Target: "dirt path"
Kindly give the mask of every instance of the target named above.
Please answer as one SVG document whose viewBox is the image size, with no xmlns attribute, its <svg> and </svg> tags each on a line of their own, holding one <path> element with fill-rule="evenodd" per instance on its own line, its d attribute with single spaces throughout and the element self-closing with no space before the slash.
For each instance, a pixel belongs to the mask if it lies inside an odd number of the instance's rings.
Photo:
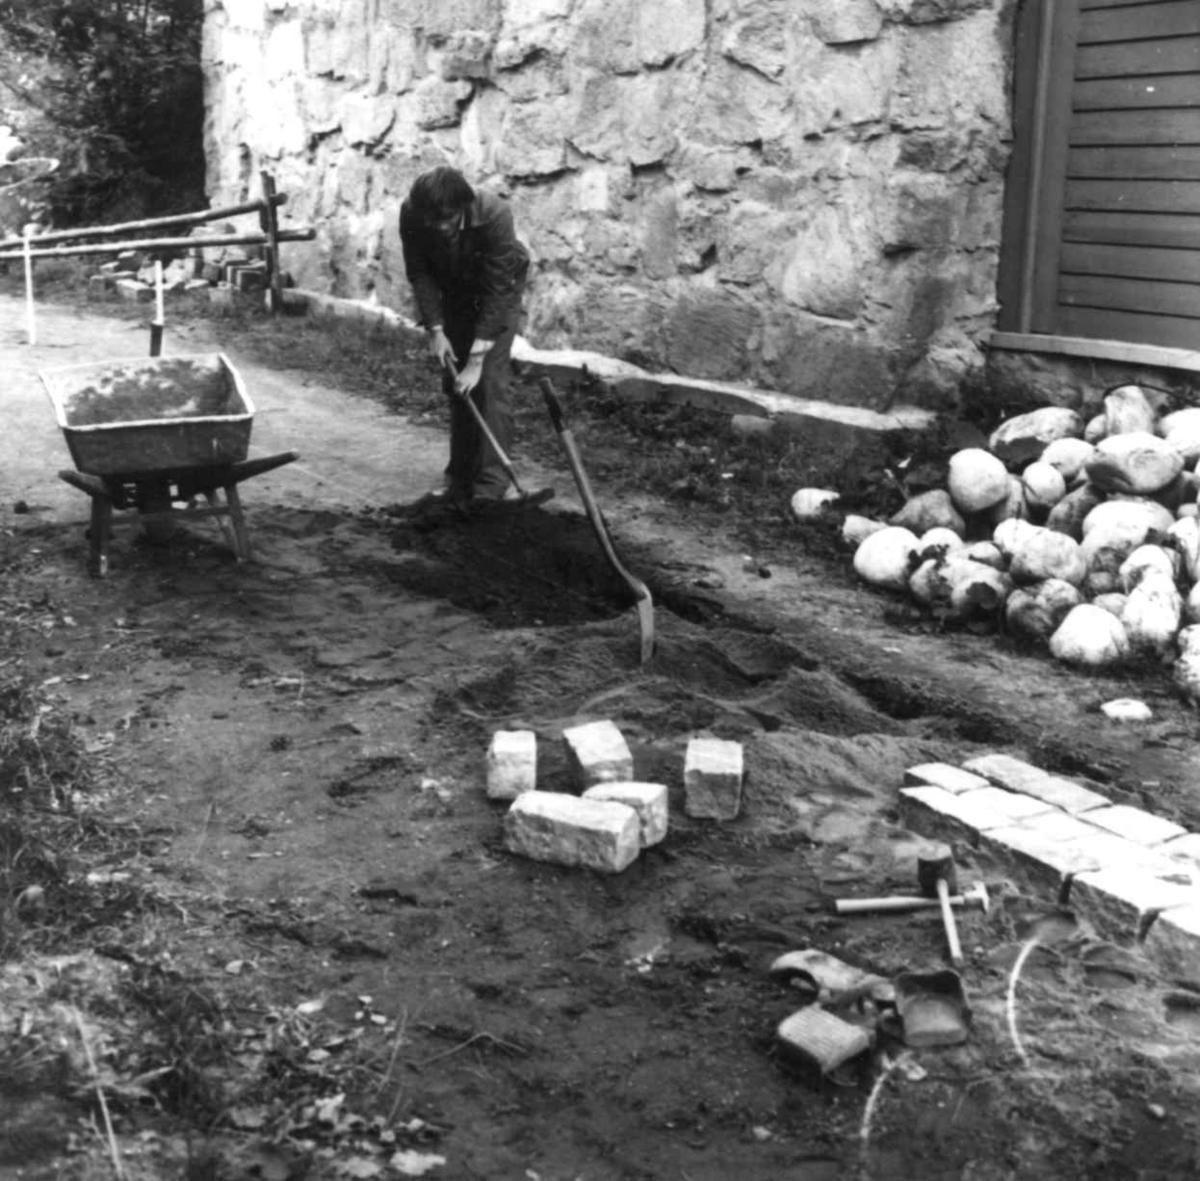
<svg viewBox="0 0 1200 1181">
<path fill-rule="evenodd" d="M 126 322 L 42 308 L 37 347 L 24 344 L 20 304 L 1 299 L 0 528 L 8 598 L 29 612 L 20 659 L 74 717 L 79 736 L 107 769 L 114 807 L 160 843 L 126 869 L 178 904 L 156 913 L 132 961 L 168 965 L 228 997 L 227 1020 L 247 1027 L 238 1067 L 214 1062 L 200 1085 L 118 1113 L 124 1135 L 157 1127 L 167 1153 L 166 1113 L 213 1127 L 230 1176 L 394 1176 L 469 1178 L 874 1179 L 1185 1178 L 1197 1170 L 1195 1013 L 1135 949 L 1114 948 L 1087 931 L 1029 961 L 1020 1014 L 1030 1058 L 1015 1053 L 1004 1004 L 1009 970 L 1029 929 L 1053 903 L 964 849 L 959 872 L 991 881 L 1000 905 L 965 923 L 974 1029 L 966 1047 L 920 1052 L 889 1076 L 869 1109 L 867 1084 L 815 1091 L 783 1070 L 772 1049 L 776 1024 L 800 1003 L 765 971 L 780 952 L 811 945 L 883 974 L 943 963 L 940 926 L 927 919 L 837 919 L 830 896 L 906 889 L 914 836 L 897 825 L 896 793 L 907 765 L 1004 749 L 1200 829 L 1193 720 L 1159 677 L 1083 678 L 980 635 L 941 635 L 826 564 L 772 562 L 769 579 L 746 569 L 736 545 L 652 501 L 606 506 L 628 565 L 650 584 L 658 604 L 659 655 L 639 669 L 636 623 L 559 471 L 534 473 L 560 490 L 547 510 L 514 521 L 426 524 L 390 510 L 437 482 L 445 437 L 295 371 L 269 371 L 230 350 L 256 404 L 255 451 L 299 450 L 301 460 L 244 486 L 256 562 L 240 566 L 198 525 L 159 547 L 120 533 L 106 581 L 84 573 L 86 498 L 54 477 L 69 461 L 36 375 L 39 368 L 142 354 L 144 332 Z M 499 808 L 483 795 L 483 755 L 495 729 L 532 728 L 539 737 L 539 783 L 567 788 L 563 728 L 596 717 L 615 720 L 632 745 L 637 777 L 668 784 L 672 835 L 615 879 L 517 860 L 501 849 Z M 687 818 L 681 804 L 686 741 L 703 732 L 744 742 L 749 775 L 743 816 L 724 826 Z M 1105 723 L 1098 703 L 1132 694 L 1152 704 L 1156 721 L 1135 730 Z M 171 353 L 224 349 L 218 323 L 169 336 Z"/>
</svg>

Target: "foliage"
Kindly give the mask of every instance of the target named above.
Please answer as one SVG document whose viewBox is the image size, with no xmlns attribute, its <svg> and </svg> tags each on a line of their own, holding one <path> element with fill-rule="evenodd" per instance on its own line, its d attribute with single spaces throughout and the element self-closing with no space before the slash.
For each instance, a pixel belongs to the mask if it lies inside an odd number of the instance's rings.
<svg viewBox="0 0 1200 1181">
<path fill-rule="evenodd" d="M 27 114 L 17 125 L 30 154 L 56 156 L 62 164 L 52 183 L 50 203 L 55 224 L 88 224 L 195 209 L 203 205 L 203 80 L 200 64 L 203 0 L 0 0 L 0 81 L 6 102 Z"/>
</svg>

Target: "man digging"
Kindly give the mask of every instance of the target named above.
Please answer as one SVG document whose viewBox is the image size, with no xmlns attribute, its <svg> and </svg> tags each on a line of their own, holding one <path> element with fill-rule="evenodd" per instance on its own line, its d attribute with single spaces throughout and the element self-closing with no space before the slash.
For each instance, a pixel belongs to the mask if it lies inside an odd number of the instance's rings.
<svg viewBox="0 0 1200 1181">
<path fill-rule="evenodd" d="M 529 264 L 529 253 L 515 235 L 511 209 L 499 195 L 474 190 L 459 171 L 443 165 L 418 176 L 400 209 L 399 227 L 406 272 L 450 403 L 450 454 L 442 485 L 427 498 L 473 509 L 517 508 L 549 498 L 549 490 L 526 495 L 519 485 L 507 456 L 513 433 L 509 398 L 511 346 L 518 326 Z"/>
</svg>

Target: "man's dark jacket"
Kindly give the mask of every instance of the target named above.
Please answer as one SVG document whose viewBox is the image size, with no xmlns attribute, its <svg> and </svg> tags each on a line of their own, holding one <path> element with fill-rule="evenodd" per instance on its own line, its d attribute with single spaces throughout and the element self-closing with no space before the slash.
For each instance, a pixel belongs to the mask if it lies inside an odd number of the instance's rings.
<svg viewBox="0 0 1200 1181">
<path fill-rule="evenodd" d="M 464 225 L 455 244 L 449 244 L 421 223 L 405 200 L 400 211 L 400 233 L 407 276 L 414 292 L 422 324 L 428 328 L 439 324 L 460 329 L 471 324 L 475 338 L 489 340 L 518 325 L 529 264 L 529 253 L 515 235 L 512 214 L 507 202 L 494 194 L 477 190 L 475 200 L 466 212 Z"/>
</svg>

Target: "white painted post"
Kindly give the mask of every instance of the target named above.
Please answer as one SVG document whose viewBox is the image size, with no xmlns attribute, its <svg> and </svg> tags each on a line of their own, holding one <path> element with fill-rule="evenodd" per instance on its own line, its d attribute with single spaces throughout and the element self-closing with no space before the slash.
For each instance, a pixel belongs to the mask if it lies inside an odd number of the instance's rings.
<svg viewBox="0 0 1200 1181">
<path fill-rule="evenodd" d="M 27 223 L 23 229 L 24 267 L 26 294 L 27 330 L 28 345 L 36 345 L 36 329 L 32 274 L 31 240 L 36 227 L 36 223 Z"/>
</svg>

